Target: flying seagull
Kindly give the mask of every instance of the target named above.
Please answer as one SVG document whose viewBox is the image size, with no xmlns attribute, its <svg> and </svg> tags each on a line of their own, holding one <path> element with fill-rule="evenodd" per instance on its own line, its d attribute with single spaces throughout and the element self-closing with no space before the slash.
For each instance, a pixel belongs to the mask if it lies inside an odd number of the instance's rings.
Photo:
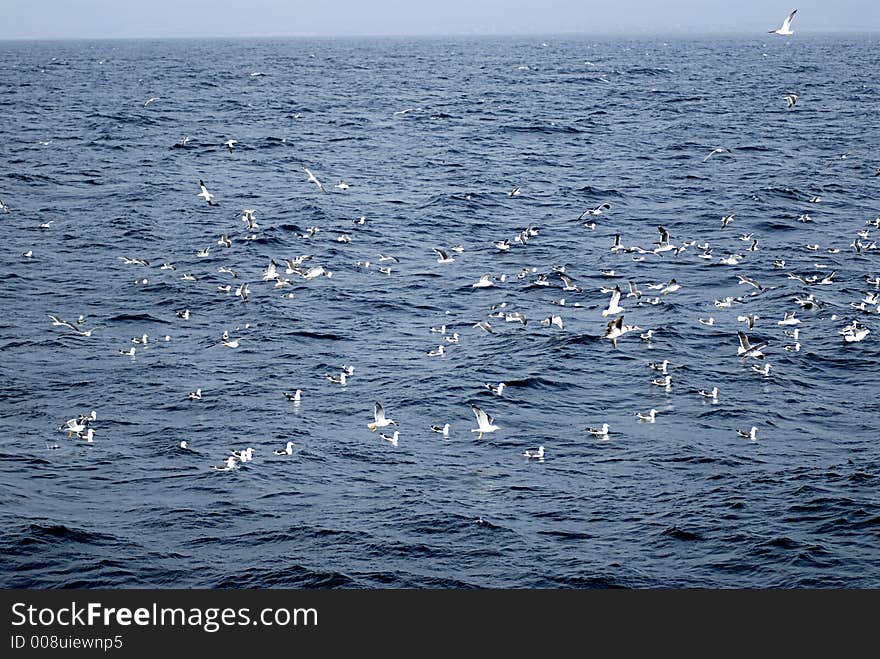
<svg viewBox="0 0 880 659">
<path fill-rule="evenodd" d="M 315 176 L 312 171 L 303 165 L 303 169 L 308 176 L 309 182 L 313 182 L 322 192 L 326 193 L 326 190 L 320 182 Z"/>
<path fill-rule="evenodd" d="M 379 402 L 376 402 L 374 406 L 374 417 L 375 421 L 368 424 L 368 428 L 372 431 L 375 432 L 377 428 L 384 427 L 392 424 L 397 425 L 394 420 L 386 418 L 384 410 L 382 406 Z"/>
<path fill-rule="evenodd" d="M 777 34 L 787 36 L 792 35 L 791 24 L 797 9 L 794 9 L 786 18 L 780 28 L 775 30 L 769 31 L 769 33 L 773 34 Z"/>
<path fill-rule="evenodd" d="M 477 439 L 481 439 L 484 433 L 490 433 L 500 428 L 494 424 L 494 418 L 490 417 L 487 413 L 477 406 L 472 404 L 471 407 L 476 417 L 479 428 L 475 429 L 471 429 L 471 432 L 479 432 Z"/>
<path fill-rule="evenodd" d="M 208 191 L 204 182 L 201 178 L 199 181 L 201 191 L 197 196 L 203 197 L 209 205 L 218 205 L 217 203 L 212 201 L 214 197 L 214 195 Z"/>
<path fill-rule="evenodd" d="M 223 143 L 228 149 L 231 154 L 234 146 L 237 142 L 238 141 L 234 139 L 230 139 Z"/>
</svg>

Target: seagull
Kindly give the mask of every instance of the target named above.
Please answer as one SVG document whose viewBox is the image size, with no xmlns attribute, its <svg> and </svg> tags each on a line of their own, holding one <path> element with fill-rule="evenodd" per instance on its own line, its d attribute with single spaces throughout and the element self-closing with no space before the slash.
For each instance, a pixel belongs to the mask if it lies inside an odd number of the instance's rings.
<svg viewBox="0 0 880 659">
<path fill-rule="evenodd" d="M 438 255 L 437 263 L 444 264 L 451 263 L 455 261 L 454 257 L 449 256 L 445 251 L 437 248 L 432 248 L 434 252 Z"/>
<path fill-rule="evenodd" d="M 652 385 L 663 387 L 668 391 L 670 390 L 671 386 L 671 375 L 666 375 L 662 378 L 652 380 Z"/>
<path fill-rule="evenodd" d="M 795 312 L 785 312 L 783 320 L 777 322 L 777 325 L 781 326 L 798 325 L 801 321 L 795 317 Z"/>
<path fill-rule="evenodd" d="M 661 290 L 661 294 L 666 294 L 677 291 L 681 288 L 681 285 L 677 283 L 675 278 L 671 278 Z"/>
<path fill-rule="evenodd" d="M 511 248 L 510 244 L 509 239 L 505 239 L 502 241 L 498 241 L 493 243 L 494 247 L 503 252 L 508 252 Z"/>
<path fill-rule="evenodd" d="M 854 342 L 861 342 L 871 331 L 866 327 L 860 327 L 857 321 L 853 321 L 853 323 L 839 332 L 847 343 Z"/>
<path fill-rule="evenodd" d="M 337 377 L 328 374 L 324 377 L 330 382 L 344 386 L 346 385 L 347 377 L 346 373 L 343 372 Z"/>
<path fill-rule="evenodd" d="M 65 321 L 54 315 L 49 314 L 49 317 L 52 321 L 53 326 L 60 326 L 68 328 L 72 330 L 77 333 L 81 333 L 80 332 L 79 328 L 67 321 Z"/>
<path fill-rule="evenodd" d="M 214 197 L 214 195 L 208 191 L 204 182 L 201 178 L 199 183 L 201 190 L 197 196 L 203 197 L 208 204 L 209 205 L 217 205 L 217 203 L 212 201 Z"/>
<path fill-rule="evenodd" d="M 650 369 L 657 371 L 664 375 L 668 375 L 668 367 L 670 363 L 668 359 L 664 359 L 661 363 L 649 363 L 648 365 Z"/>
<path fill-rule="evenodd" d="M 790 93 L 784 97 L 787 103 L 789 109 L 795 106 L 798 97 L 795 93 Z"/>
<path fill-rule="evenodd" d="M 608 308 L 601 312 L 602 317 L 606 317 L 610 315 L 614 315 L 625 311 L 625 309 L 619 305 L 621 294 L 621 290 L 617 284 L 613 290 L 610 300 Z"/>
<path fill-rule="evenodd" d="M 588 427 L 585 430 L 595 436 L 606 439 L 608 438 L 609 430 L 609 423 L 605 423 L 599 428 Z"/>
<path fill-rule="evenodd" d="M 484 386 L 495 395 L 501 396 L 505 387 L 507 386 L 503 381 L 497 385 L 494 385 L 490 383 L 486 383 Z"/>
<path fill-rule="evenodd" d="M 371 432 L 375 432 L 379 428 L 385 427 L 389 425 L 397 425 L 393 419 L 386 418 L 384 410 L 382 406 L 379 402 L 376 402 L 374 406 L 374 417 L 375 421 L 368 424 L 367 426 Z"/>
<path fill-rule="evenodd" d="M 210 246 L 205 248 L 197 251 L 197 256 L 202 258 L 207 257 L 209 256 L 209 252 Z"/>
<path fill-rule="evenodd" d="M 429 356 L 443 356 L 445 352 L 445 347 L 441 344 L 434 350 L 429 351 L 427 354 Z"/>
<path fill-rule="evenodd" d="M 718 387 L 716 386 L 710 391 L 700 389 L 699 394 L 702 396 L 713 400 L 713 401 L 717 400 L 718 396 Z"/>
<path fill-rule="evenodd" d="M 226 460 L 224 464 L 212 466 L 212 469 L 222 471 L 227 471 L 236 469 L 236 463 L 237 459 L 233 456 L 229 456 Z"/>
<path fill-rule="evenodd" d="M 487 413 L 472 403 L 471 407 L 476 417 L 478 425 L 478 429 L 471 429 L 471 432 L 479 432 L 477 439 L 482 439 L 484 433 L 490 433 L 501 428 L 494 424 L 494 418 L 490 417 Z"/>
<path fill-rule="evenodd" d="M 233 349 L 239 347 L 240 343 L 238 339 L 228 340 L 223 338 L 222 345 L 229 348 Z"/>
<path fill-rule="evenodd" d="M 703 160 L 703 162 L 705 162 L 713 156 L 713 155 L 724 152 L 728 152 L 729 154 L 729 150 L 725 148 L 721 147 L 720 148 L 716 148 L 711 151 L 710 152 Z"/>
<path fill-rule="evenodd" d="M 11 211 L 9 207 L 6 203 L 5 204 L 1 198 L 0 200 L 0 211 L 4 212 L 5 213 L 10 213 Z"/>
<path fill-rule="evenodd" d="M 320 182 L 311 171 L 311 170 L 303 165 L 303 169 L 308 176 L 308 181 L 315 183 L 318 188 L 323 192 L 326 193 L 326 190 Z"/>
<path fill-rule="evenodd" d="M 654 423 L 655 421 L 657 410 L 652 408 L 649 413 L 635 412 L 635 416 L 637 416 L 639 420 Z"/>
<path fill-rule="evenodd" d="M 714 318 L 715 317 L 709 317 L 708 319 L 698 318 L 698 322 L 703 325 L 710 326 L 714 326 L 716 322 Z"/>
<path fill-rule="evenodd" d="M 776 34 L 787 36 L 792 35 L 791 24 L 797 9 L 794 9 L 786 18 L 783 23 L 781 27 L 775 30 L 770 31 L 767 33 Z"/>
<path fill-rule="evenodd" d="M 512 197 L 520 195 L 521 191 L 520 192 L 520 187 L 517 186 L 508 192 L 508 197 Z"/>
<path fill-rule="evenodd" d="M 148 99 L 143 103 L 143 107 L 146 107 L 157 100 L 159 100 L 159 97 L 152 97 Z"/>
<path fill-rule="evenodd" d="M 743 275 L 736 275 L 739 280 L 739 284 L 746 284 L 751 286 L 755 288 L 760 291 L 766 290 L 764 289 L 766 288 L 754 279 L 747 277 Z"/>
<path fill-rule="evenodd" d="M 753 328 L 756 320 L 761 317 L 756 314 L 751 314 L 747 315 L 742 315 L 737 317 L 738 322 L 745 322 L 748 324 L 748 328 L 751 329 Z"/>
<path fill-rule="evenodd" d="M 217 243 L 218 245 L 226 247 L 231 247 L 232 243 L 231 238 L 226 234 L 222 234 Z"/>
<path fill-rule="evenodd" d="M 654 249 L 654 253 L 661 253 L 661 252 L 674 250 L 676 246 L 669 243 L 669 232 L 663 227 L 658 225 L 657 229 L 660 234 L 660 240 L 654 244 L 658 245 L 658 247 Z"/>
<path fill-rule="evenodd" d="M 734 213 L 730 213 L 729 215 L 722 217 L 721 221 L 722 225 L 721 223 L 722 228 L 726 228 L 729 223 L 734 220 Z"/>
<path fill-rule="evenodd" d="M 761 367 L 757 365 L 752 366 L 753 371 L 766 377 L 769 377 L 770 371 L 772 364 L 768 363 Z"/>
<path fill-rule="evenodd" d="M 388 435 L 384 433 L 380 433 L 380 437 L 385 440 L 389 442 L 394 446 L 398 446 L 399 431 L 395 430 L 393 435 Z"/>
<path fill-rule="evenodd" d="M 623 322 L 624 316 L 619 316 L 619 317 L 609 322 L 602 337 L 610 340 L 614 348 L 616 348 L 618 338 L 629 331 L 640 330 L 641 328 L 637 326 L 624 325 Z"/>
<path fill-rule="evenodd" d="M 177 311 L 176 313 L 177 317 L 178 317 L 184 320 L 189 320 L 190 316 L 190 312 L 188 308 L 183 311 Z"/>
<path fill-rule="evenodd" d="M 119 354 L 126 356 L 134 357 L 136 351 L 135 347 L 132 347 L 128 350 L 118 350 Z"/>
<path fill-rule="evenodd" d="M 283 392 L 283 394 L 289 401 L 296 402 L 300 402 L 302 390 L 298 389 L 291 393 L 287 392 Z"/>
<path fill-rule="evenodd" d="M 197 390 L 188 394 L 188 399 L 191 400 L 200 400 L 202 397 L 202 393 L 200 388 L 197 388 Z"/>
<path fill-rule="evenodd" d="M 472 326 L 475 328 L 479 328 L 489 333 L 494 333 L 491 324 L 487 321 L 481 321 Z"/>
<path fill-rule="evenodd" d="M 292 455 L 294 443 L 292 441 L 288 441 L 284 449 L 275 449 L 274 452 L 275 455 Z"/>
<path fill-rule="evenodd" d="M 230 139 L 223 143 L 228 149 L 231 154 L 233 151 L 233 147 L 237 142 L 238 141 L 234 139 Z"/>
<path fill-rule="evenodd" d="M 339 181 L 334 187 L 338 189 L 344 190 L 348 190 L 351 186 L 344 181 Z"/>
<path fill-rule="evenodd" d="M 752 345 L 744 332 L 739 331 L 737 332 L 740 344 L 737 352 L 738 356 L 746 358 L 751 357 L 762 359 L 764 355 L 761 351 L 761 349 L 769 345 L 765 342 Z"/>
<path fill-rule="evenodd" d="M 481 288 L 494 286 L 494 282 L 491 281 L 489 274 L 484 274 L 476 283 L 472 284 L 472 288 Z"/>
<path fill-rule="evenodd" d="M 523 454 L 524 457 L 528 459 L 538 459 L 539 461 L 543 461 L 545 452 L 543 444 L 536 449 L 526 450 Z"/>
<path fill-rule="evenodd" d="M 747 438 L 753 441 L 756 441 L 756 435 L 758 428 L 754 426 L 747 432 L 739 429 L 735 430 L 740 437 Z"/>
<path fill-rule="evenodd" d="M 560 330 L 564 330 L 564 322 L 560 315 L 553 315 L 543 320 L 540 322 L 544 326 L 549 326 L 556 325 Z"/>
<path fill-rule="evenodd" d="M 606 202 L 592 209 L 587 209 L 580 215 L 578 219 L 579 221 L 583 219 L 587 216 L 597 216 L 601 214 L 604 210 L 611 210 L 611 204 Z"/>
</svg>

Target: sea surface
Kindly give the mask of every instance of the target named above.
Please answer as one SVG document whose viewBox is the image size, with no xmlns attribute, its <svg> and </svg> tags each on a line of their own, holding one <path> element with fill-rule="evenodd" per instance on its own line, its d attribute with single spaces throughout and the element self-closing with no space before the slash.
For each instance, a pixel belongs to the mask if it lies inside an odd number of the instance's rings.
<svg viewBox="0 0 880 659">
<path fill-rule="evenodd" d="M 880 215 L 880 36 L 796 33 L 793 37 L 609 38 L 572 37 L 0 42 L 0 197 L 10 210 L 0 214 L 0 408 L 0 585 L 9 588 L 103 587 L 294 588 L 880 588 L 880 313 L 852 307 L 878 288 L 865 280 L 880 274 L 879 230 L 865 224 Z M 611 346 L 603 315 L 615 283 L 622 288 L 625 323 L 639 326 Z M 376 400 L 397 423 L 398 446 L 367 430 Z M 92 444 L 58 430 L 68 419 L 96 412 Z M 286 271 L 285 260 L 304 255 L 333 274 L 309 279 Z M 737 357 L 737 329 L 766 345 L 764 360 Z M 478 440 L 472 403 L 489 412 L 500 429 Z M 255 458 L 228 472 L 211 468 L 250 445 Z M 778 322 L 792 310 L 800 320 L 799 351 L 783 349 L 796 342 Z M 856 319 L 871 334 L 847 344 L 839 332 Z M 652 385 L 660 375 L 647 366 L 667 359 L 672 387 Z M 526 316 L 527 324 L 489 315 L 501 303 Z M 681 250 L 655 253 L 661 225 Z M 345 387 L 329 381 L 345 364 L 355 368 Z M 273 258 L 285 287 L 262 277 Z M 248 232 L 240 210 L 253 208 L 259 228 Z M 812 294 L 822 307 L 803 310 L 794 300 Z M 211 206 L 198 196 L 200 178 L 215 197 Z M 52 323 L 49 313 L 71 323 L 88 337 Z M 513 239 L 529 226 L 539 232 L 523 244 Z M 250 284 L 247 302 L 233 294 L 242 281 Z M 444 249 L 455 261 L 441 264 L 432 248 Z M 675 278 L 680 290 L 648 289 Z M 561 268 L 579 290 L 562 290 Z M 607 439 L 585 431 L 609 423 Z M 616 233 L 624 246 L 643 250 L 611 251 Z M 757 280 L 762 289 L 738 282 L 738 273 Z M 717 403 L 697 393 L 718 386 Z M 540 323 L 560 314 L 565 329 Z M 656 408 L 654 424 L 634 416 Z M 633 279 L 644 296 L 625 297 Z M 544 461 L 523 457 L 542 445 Z M 485 273 L 495 286 L 471 287 Z M 448 438 L 429 429 L 449 422 Z M 507 383 L 500 397 L 484 385 Z M 602 215 L 578 217 L 606 202 Z M 736 319 L 759 315 L 753 329 Z M 301 388 L 298 405 L 283 396 Z M 755 440 L 736 434 L 756 426 Z M 290 440 L 293 455 L 275 455 Z M 327 191 L 308 180 L 306 166 Z M 752 369 L 770 363 L 768 377 Z"/>
</svg>

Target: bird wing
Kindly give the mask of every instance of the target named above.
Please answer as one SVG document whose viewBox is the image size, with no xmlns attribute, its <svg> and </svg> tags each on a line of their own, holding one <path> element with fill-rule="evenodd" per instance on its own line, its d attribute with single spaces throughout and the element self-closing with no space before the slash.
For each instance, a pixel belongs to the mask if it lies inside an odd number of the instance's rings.
<svg viewBox="0 0 880 659">
<path fill-rule="evenodd" d="M 748 338 L 742 330 L 737 332 L 740 344 L 742 349 L 746 351 L 750 350 L 752 347 L 749 342 Z"/>
<path fill-rule="evenodd" d="M 786 18 L 784 21 L 781 30 L 785 31 L 789 30 L 792 21 L 798 9 L 794 9 Z"/>
<path fill-rule="evenodd" d="M 621 291 L 618 284 L 616 285 L 611 297 L 610 303 L 609 307 L 614 307 L 618 306 L 619 301 L 621 297 Z"/>
<path fill-rule="evenodd" d="M 475 405 L 472 404 L 471 406 L 476 418 L 479 427 L 483 428 L 488 426 L 490 422 L 487 413 Z"/>
<path fill-rule="evenodd" d="M 379 423 L 383 422 L 385 419 L 385 415 L 384 410 L 382 406 L 379 402 L 376 402 L 374 408 L 374 417 L 376 422 Z"/>
<path fill-rule="evenodd" d="M 661 243 L 668 243 L 669 239 L 669 235 L 667 230 L 663 227 L 659 225 L 658 230 L 660 234 L 660 239 Z"/>
<path fill-rule="evenodd" d="M 448 259 L 448 256 L 446 252 L 440 249 L 434 248 L 432 248 L 433 250 L 441 259 L 446 260 Z"/>
</svg>

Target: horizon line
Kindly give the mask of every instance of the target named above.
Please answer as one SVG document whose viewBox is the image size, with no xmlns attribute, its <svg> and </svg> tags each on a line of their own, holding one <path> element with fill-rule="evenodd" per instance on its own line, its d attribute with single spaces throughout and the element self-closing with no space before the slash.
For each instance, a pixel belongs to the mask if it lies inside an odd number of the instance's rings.
<svg viewBox="0 0 880 659">
<path fill-rule="evenodd" d="M 243 34 L 177 35 L 75 36 L 0 36 L 0 42 L 128 41 L 222 40 L 340 39 L 455 38 L 571 38 L 577 37 L 594 38 L 627 36 L 633 38 L 656 37 L 693 37 L 710 36 L 719 37 L 770 36 L 767 31 L 698 29 L 694 28 L 671 28 L 663 30 L 651 31 L 647 30 L 636 32 L 620 30 L 608 30 L 600 32 L 571 31 L 567 32 L 447 32 L 391 32 L 387 33 L 375 32 L 332 34 L 312 32 L 267 34 Z M 875 35 L 880 36 L 880 29 L 869 29 L 858 27 L 836 27 L 821 29 L 805 28 L 797 31 L 798 34 L 813 35 L 856 34 L 868 36 Z"/>
</svg>

